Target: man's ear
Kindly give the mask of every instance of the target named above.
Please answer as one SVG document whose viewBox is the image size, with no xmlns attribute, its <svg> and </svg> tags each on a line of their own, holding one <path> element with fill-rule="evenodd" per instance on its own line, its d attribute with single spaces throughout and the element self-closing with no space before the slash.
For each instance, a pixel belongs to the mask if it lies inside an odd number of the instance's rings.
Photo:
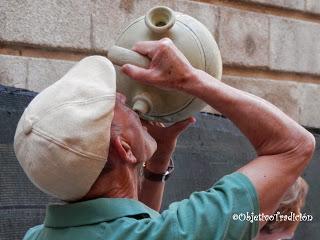
<svg viewBox="0 0 320 240">
<path fill-rule="evenodd" d="M 127 163 L 133 164 L 137 163 L 137 160 L 132 151 L 130 145 L 119 136 L 117 136 L 113 141 L 113 145 L 114 149 L 120 157 L 121 159 Z"/>
</svg>

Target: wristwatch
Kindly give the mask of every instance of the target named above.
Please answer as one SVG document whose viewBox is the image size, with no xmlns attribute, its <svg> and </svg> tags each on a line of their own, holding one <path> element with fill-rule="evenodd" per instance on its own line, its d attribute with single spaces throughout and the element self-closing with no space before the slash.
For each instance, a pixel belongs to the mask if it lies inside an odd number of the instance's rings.
<svg viewBox="0 0 320 240">
<path fill-rule="evenodd" d="M 148 170 L 145 163 L 143 165 L 143 176 L 147 179 L 151 181 L 164 182 L 169 178 L 174 169 L 174 165 L 173 160 L 174 159 L 170 158 L 170 164 L 166 172 L 161 174 L 152 172 L 153 171 Z"/>
</svg>

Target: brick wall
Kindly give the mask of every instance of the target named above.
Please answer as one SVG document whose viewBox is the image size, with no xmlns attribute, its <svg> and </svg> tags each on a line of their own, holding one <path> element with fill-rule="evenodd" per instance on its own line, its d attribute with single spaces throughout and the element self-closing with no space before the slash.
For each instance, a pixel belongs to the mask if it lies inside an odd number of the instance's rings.
<svg viewBox="0 0 320 240">
<path fill-rule="evenodd" d="M 222 52 L 224 67 L 223 81 L 233 86 L 251 92 L 272 102 L 304 126 L 320 128 L 320 0 L 204 0 L 200 1 L 126 0 L 26 0 L 22 1 L 1 0 L 0 5 L 0 84 L 24 88 L 36 91 L 40 91 L 57 80 L 77 61 L 85 56 L 95 54 L 106 55 L 108 48 L 113 45 L 115 39 L 123 28 L 132 20 L 142 15 L 150 8 L 156 5 L 164 5 L 193 16 L 205 24 L 214 35 Z"/>
</svg>

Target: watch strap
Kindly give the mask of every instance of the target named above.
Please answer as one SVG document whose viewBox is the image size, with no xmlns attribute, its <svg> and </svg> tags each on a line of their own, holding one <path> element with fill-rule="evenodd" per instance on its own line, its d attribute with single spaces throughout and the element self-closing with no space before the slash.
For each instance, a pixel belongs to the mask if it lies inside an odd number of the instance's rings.
<svg viewBox="0 0 320 240">
<path fill-rule="evenodd" d="M 169 178 L 174 169 L 174 166 L 172 158 L 170 158 L 170 164 L 166 172 L 164 173 L 155 173 L 147 169 L 146 165 L 144 163 L 143 170 L 143 174 L 145 178 L 151 181 L 164 182 Z"/>
</svg>

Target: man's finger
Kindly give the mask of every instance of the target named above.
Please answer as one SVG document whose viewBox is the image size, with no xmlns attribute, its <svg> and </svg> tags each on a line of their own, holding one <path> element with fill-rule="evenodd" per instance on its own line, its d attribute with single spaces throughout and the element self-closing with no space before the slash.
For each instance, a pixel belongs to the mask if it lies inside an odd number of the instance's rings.
<svg viewBox="0 0 320 240">
<path fill-rule="evenodd" d="M 145 69 L 131 64 L 126 64 L 121 67 L 122 72 L 124 73 L 133 79 L 144 83 L 149 83 L 151 79 L 150 78 L 150 71 L 149 69 Z"/>
<path fill-rule="evenodd" d="M 137 52 L 143 55 L 145 55 L 152 59 L 156 51 L 159 46 L 159 41 L 140 41 L 136 43 L 135 43 L 133 47 L 132 46 L 132 50 Z"/>
</svg>

